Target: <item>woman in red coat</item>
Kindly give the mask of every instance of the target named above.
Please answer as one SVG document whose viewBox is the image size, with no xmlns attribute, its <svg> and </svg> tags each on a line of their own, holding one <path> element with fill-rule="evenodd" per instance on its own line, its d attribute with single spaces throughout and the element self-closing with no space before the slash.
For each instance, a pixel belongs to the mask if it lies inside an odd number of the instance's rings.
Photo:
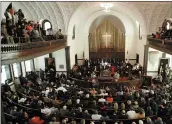
<svg viewBox="0 0 172 124">
<path fill-rule="evenodd" d="M 111 65 L 111 76 L 113 77 L 115 73 L 116 69 L 117 68 L 113 65 Z"/>
</svg>

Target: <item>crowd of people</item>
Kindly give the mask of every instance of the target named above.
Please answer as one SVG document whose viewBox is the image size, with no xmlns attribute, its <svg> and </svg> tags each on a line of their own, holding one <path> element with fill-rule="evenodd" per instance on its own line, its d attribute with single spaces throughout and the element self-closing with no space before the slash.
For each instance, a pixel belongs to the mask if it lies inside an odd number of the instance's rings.
<svg viewBox="0 0 172 124">
<path fill-rule="evenodd" d="M 7 8 L 4 14 L 6 18 L 6 20 L 2 20 L 1 25 L 1 43 L 4 44 L 24 43 L 28 43 L 36 41 L 43 41 L 47 38 L 44 38 L 44 34 L 41 32 L 43 32 L 42 27 L 39 23 L 40 22 L 31 21 L 27 21 L 24 14 L 20 8 L 18 11 L 14 11 L 14 10 L 11 3 Z M 64 37 L 65 36 L 61 33 L 61 29 L 58 30 L 56 34 L 51 33 L 51 35 L 49 34 L 45 34 L 46 37 L 55 35 L 53 36 L 57 38 L 58 39 L 63 39 Z M 49 32 L 49 28 L 48 31 L 46 32 Z"/>
<path fill-rule="evenodd" d="M 160 39 L 168 39 L 172 38 L 172 20 L 168 19 L 165 19 L 162 25 L 162 27 L 159 27 L 159 32 L 158 30 L 155 35 L 153 32 L 152 36 L 153 38 Z"/>
<path fill-rule="evenodd" d="M 143 69 L 138 63 L 133 64 L 135 65 L 130 64 L 130 63 L 126 58 L 126 61 L 121 61 L 117 59 L 115 62 L 113 59 L 105 60 L 107 59 L 102 60 L 104 59 L 93 58 L 95 59 L 91 59 L 88 61 L 89 60 L 84 60 L 83 65 L 79 66 L 76 63 L 70 73 L 70 75 L 71 77 L 79 79 L 86 80 L 90 78 L 96 78 L 102 76 L 104 72 L 110 72 L 110 76 L 116 79 L 118 79 L 120 77 L 128 77 L 129 80 L 140 77 L 142 73 Z"/>
<path fill-rule="evenodd" d="M 167 65 L 169 64 L 165 64 L 161 63 L 159 69 L 157 77 L 153 79 L 154 83 L 164 83 L 169 84 L 172 79 L 172 69 Z"/>
<path fill-rule="evenodd" d="M 69 77 L 75 74 L 70 72 L 70 76 L 63 73 L 59 75 L 60 74 L 47 74 L 51 72 L 51 68 L 45 72 L 39 72 L 45 75 L 38 74 L 34 72 L 29 73 L 26 77 L 19 77 L 21 86 L 16 91 L 12 91 L 6 83 L 2 88 L 1 92 L 3 110 L 5 114 L 6 120 L 8 123 L 19 124 L 28 124 L 26 123 L 35 124 L 60 124 L 58 123 L 67 124 L 83 124 L 87 123 L 92 124 L 109 124 L 113 123 L 118 124 L 172 124 L 172 102 L 171 104 L 172 96 L 172 86 L 165 84 L 160 84 L 148 87 L 143 88 L 132 86 L 130 87 L 122 85 L 114 85 L 110 87 L 107 85 L 102 87 L 102 86 L 86 88 L 87 87 L 82 87 L 82 81 L 80 86 L 78 83 L 78 79 L 72 79 Z M 92 60 L 90 64 L 93 70 L 97 60 L 95 61 Z M 86 59 L 85 64 L 89 64 Z"/>
</svg>

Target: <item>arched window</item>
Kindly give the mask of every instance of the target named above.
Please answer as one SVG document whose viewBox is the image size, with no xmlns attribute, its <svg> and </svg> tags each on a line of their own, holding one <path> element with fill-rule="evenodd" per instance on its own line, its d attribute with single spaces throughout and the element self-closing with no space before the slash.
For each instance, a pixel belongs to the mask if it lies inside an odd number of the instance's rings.
<svg viewBox="0 0 172 124">
<path fill-rule="evenodd" d="M 42 28 L 43 30 L 52 29 L 52 23 L 48 20 L 46 19 L 42 21 Z"/>
<path fill-rule="evenodd" d="M 51 23 L 49 22 L 45 22 L 44 25 L 45 30 L 50 29 L 51 29 Z"/>
<path fill-rule="evenodd" d="M 48 30 L 52 30 L 52 23 L 48 20 L 46 19 L 42 21 L 42 33 L 45 37 Z"/>
</svg>

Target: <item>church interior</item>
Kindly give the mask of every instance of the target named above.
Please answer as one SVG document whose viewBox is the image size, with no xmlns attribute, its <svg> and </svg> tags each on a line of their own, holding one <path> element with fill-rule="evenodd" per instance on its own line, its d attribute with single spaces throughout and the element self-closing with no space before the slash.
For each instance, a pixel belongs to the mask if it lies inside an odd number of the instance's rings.
<svg viewBox="0 0 172 124">
<path fill-rule="evenodd" d="M 79 1 L 81 2 L 71 1 L 66 2 L 58 1 L 8 1 L 0 3 L 1 8 L 1 92 L 1 123 L 4 124 L 172 124 L 172 1 L 135 2 L 125 2 L 101 1 L 97 2 Z"/>
</svg>

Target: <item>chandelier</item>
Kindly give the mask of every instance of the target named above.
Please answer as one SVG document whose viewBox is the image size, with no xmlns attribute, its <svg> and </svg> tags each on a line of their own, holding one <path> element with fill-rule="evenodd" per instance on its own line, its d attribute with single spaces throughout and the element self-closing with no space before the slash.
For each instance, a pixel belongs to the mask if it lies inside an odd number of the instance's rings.
<svg viewBox="0 0 172 124">
<path fill-rule="evenodd" d="M 100 6 L 106 9 L 104 9 L 105 12 L 109 12 L 111 10 L 109 8 L 113 7 L 113 4 L 111 3 L 101 3 Z"/>
</svg>

